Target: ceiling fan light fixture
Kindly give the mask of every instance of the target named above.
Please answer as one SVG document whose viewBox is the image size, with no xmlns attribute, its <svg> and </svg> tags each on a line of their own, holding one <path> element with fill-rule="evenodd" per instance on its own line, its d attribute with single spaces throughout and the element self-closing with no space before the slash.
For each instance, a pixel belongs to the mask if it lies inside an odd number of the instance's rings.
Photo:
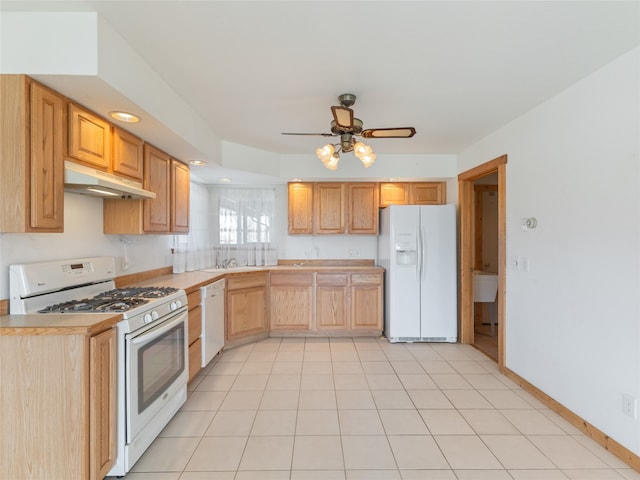
<svg viewBox="0 0 640 480">
<path fill-rule="evenodd" d="M 336 170 L 338 166 L 339 158 L 340 160 L 339 154 L 336 152 L 331 155 L 331 156 L 327 162 L 323 161 L 325 167 L 330 170 Z"/>
<path fill-rule="evenodd" d="M 354 116 L 352 108 L 356 100 L 356 95 L 347 93 L 338 97 L 340 105 L 331 107 L 333 119 L 330 124 L 331 133 L 283 133 L 283 135 L 310 135 L 330 137 L 340 137 L 340 142 L 326 145 L 316 150 L 316 155 L 327 169 L 336 170 L 338 165 L 340 152 L 352 152 L 363 164 L 366 169 L 375 162 L 376 156 L 373 152 L 371 147 L 360 141 L 356 141 L 353 137 L 358 136 L 365 138 L 412 138 L 416 133 L 415 127 L 380 128 L 363 130 L 363 122 Z"/>
<path fill-rule="evenodd" d="M 374 153 L 369 153 L 371 154 L 363 155 L 358 157 L 361 161 L 366 169 L 367 168 L 368 168 L 375 162 L 376 156 Z"/>
<path fill-rule="evenodd" d="M 331 144 L 327 144 L 322 147 L 317 149 L 316 152 L 317 157 L 324 163 L 329 160 L 334 153 L 335 151 L 335 147 Z"/>
<path fill-rule="evenodd" d="M 362 156 L 368 155 L 372 154 L 372 150 L 371 147 L 359 141 L 354 144 L 354 152 L 356 156 L 360 159 L 362 159 Z"/>
</svg>

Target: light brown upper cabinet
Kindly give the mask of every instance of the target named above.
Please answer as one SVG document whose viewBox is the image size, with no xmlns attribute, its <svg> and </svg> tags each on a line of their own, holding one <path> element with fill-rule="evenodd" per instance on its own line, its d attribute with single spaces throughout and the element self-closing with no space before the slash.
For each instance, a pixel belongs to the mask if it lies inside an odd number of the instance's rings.
<svg viewBox="0 0 640 480">
<path fill-rule="evenodd" d="M 170 204 L 171 232 L 178 233 L 189 233 L 189 228 L 190 172 L 189 167 L 181 162 L 172 158 L 171 161 L 171 173 Z"/>
<path fill-rule="evenodd" d="M 378 187 L 376 183 L 368 182 L 341 183 L 336 182 L 319 182 L 315 183 L 289 183 L 288 188 L 288 214 L 289 234 L 378 234 Z"/>
<path fill-rule="evenodd" d="M 63 207 L 64 157 L 65 121 L 66 123 L 65 98 L 23 75 L 0 75 L 0 159 L 0 188 L 4 198 L 14 200 L 0 202 L 0 232 L 62 232 L 64 226 Z"/>
<path fill-rule="evenodd" d="M 395 182 L 391 183 L 379 183 L 380 200 L 379 207 L 385 207 L 391 205 L 436 205 L 445 204 L 445 200 L 446 186 L 444 182 Z"/>
<path fill-rule="evenodd" d="M 111 125 L 103 119 L 75 104 L 69 102 L 68 111 L 68 156 L 76 161 L 101 170 L 107 171 L 111 171 Z"/>
<path fill-rule="evenodd" d="M 345 195 L 346 189 L 344 183 L 315 183 L 314 188 L 313 219 L 314 221 L 314 233 L 319 234 L 343 234 L 345 231 Z"/>
<path fill-rule="evenodd" d="M 143 188 L 157 193 L 155 199 L 136 200 L 104 199 L 104 234 L 181 233 L 189 233 L 189 214 L 190 176 L 188 166 L 149 144 L 144 144 L 144 165 Z"/>
<path fill-rule="evenodd" d="M 143 177 L 143 152 L 144 144 L 143 140 L 126 131 L 114 126 L 113 131 L 112 165 L 113 173 L 129 177 L 138 181 L 142 181 Z"/>
<path fill-rule="evenodd" d="M 363 234 L 378 235 L 378 185 L 375 183 L 363 183 L 351 183 L 347 184 L 348 191 L 347 196 L 347 212 L 348 216 L 347 229 L 347 234 Z"/>
<path fill-rule="evenodd" d="M 145 232 L 156 233 L 165 233 L 170 231 L 170 191 L 171 159 L 169 155 L 149 145 L 145 145 L 144 152 L 144 169 L 143 188 L 156 193 L 156 198 L 143 200 L 144 203 L 143 228 Z"/>
<path fill-rule="evenodd" d="M 379 183 L 380 205 L 382 208 L 390 205 L 409 205 L 409 190 L 408 183 L 397 183 Z"/>
<path fill-rule="evenodd" d="M 409 183 L 410 190 L 409 191 L 409 199 L 411 205 L 438 205 L 445 204 L 445 182 L 421 182 L 419 183 Z"/>
<path fill-rule="evenodd" d="M 290 234 L 313 234 L 313 183 L 289 183 L 288 188 L 288 229 Z"/>
<path fill-rule="evenodd" d="M 68 110 L 68 136 L 67 151 L 69 159 L 79 163 L 87 165 L 97 169 L 139 181 L 143 181 L 143 140 L 120 128 L 115 126 L 98 116 L 73 103 L 69 103 Z"/>
</svg>

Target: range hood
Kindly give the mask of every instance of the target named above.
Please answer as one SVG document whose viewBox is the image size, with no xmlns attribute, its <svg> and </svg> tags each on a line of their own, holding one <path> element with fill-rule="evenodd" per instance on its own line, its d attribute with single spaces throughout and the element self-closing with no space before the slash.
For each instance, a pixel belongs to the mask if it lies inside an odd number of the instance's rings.
<svg viewBox="0 0 640 480">
<path fill-rule="evenodd" d="M 120 177 L 89 167 L 65 160 L 64 181 L 64 186 L 65 190 L 70 192 L 106 198 L 139 199 L 156 199 L 156 193 L 142 189 L 142 183 Z"/>
</svg>

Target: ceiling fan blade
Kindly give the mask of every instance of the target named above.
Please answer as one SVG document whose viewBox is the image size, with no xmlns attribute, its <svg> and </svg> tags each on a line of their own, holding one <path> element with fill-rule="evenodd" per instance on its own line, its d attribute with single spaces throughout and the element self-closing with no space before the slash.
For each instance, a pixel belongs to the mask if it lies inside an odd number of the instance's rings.
<svg viewBox="0 0 640 480">
<path fill-rule="evenodd" d="M 280 133 L 283 135 L 287 135 L 308 136 L 317 136 L 332 137 L 337 135 L 330 133 L 299 133 L 285 132 Z"/>
<path fill-rule="evenodd" d="M 403 127 L 401 128 L 387 128 L 369 129 L 362 131 L 361 136 L 364 138 L 408 138 L 413 137 L 416 133 L 415 127 Z"/>
<path fill-rule="evenodd" d="M 351 128 L 353 125 L 353 110 L 342 106 L 332 106 L 331 109 L 334 118 L 337 125 L 344 128 Z"/>
</svg>

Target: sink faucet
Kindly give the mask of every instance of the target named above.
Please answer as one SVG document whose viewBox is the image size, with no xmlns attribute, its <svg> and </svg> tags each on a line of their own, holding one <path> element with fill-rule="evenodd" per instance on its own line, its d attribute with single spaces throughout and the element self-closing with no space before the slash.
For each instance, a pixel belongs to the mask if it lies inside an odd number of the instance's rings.
<svg viewBox="0 0 640 480">
<path fill-rule="evenodd" d="M 222 268 L 226 269 L 229 268 L 233 268 L 237 266 L 237 262 L 235 258 L 231 258 L 226 260 L 222 262 Z"/>
</svg>

